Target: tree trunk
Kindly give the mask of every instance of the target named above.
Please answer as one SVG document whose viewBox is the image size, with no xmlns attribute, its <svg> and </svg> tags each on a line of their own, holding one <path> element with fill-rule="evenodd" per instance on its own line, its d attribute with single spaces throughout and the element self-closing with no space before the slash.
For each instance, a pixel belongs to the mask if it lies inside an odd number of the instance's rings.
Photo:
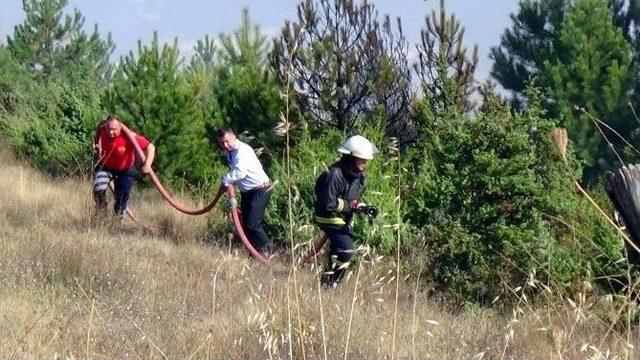
<svg viewBox="0 0 640 360">
<path fill-rule="evenodd" d="M 615 208 L 621 215 L 627 228 L 627 231 L 636 245 L 640 246 L 640 165 L 636 165 L 626 166 L 616 171 L 608 176 L 605 182 L 605 189 Z M 640 255 L 635 250 L 628 246 L 627 250 L 630 263 L 640 266 Z"/>
</svg>

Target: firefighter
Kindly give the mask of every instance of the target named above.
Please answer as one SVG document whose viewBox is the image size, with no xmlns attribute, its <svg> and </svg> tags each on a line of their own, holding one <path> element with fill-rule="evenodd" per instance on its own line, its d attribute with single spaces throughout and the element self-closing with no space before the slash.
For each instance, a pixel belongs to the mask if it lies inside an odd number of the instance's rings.
<svg viewBox="0 0 640 360">
<path fill-rule="evenodd" d="M 329 258 L 325 273 L 322 278 L 322 284 L 329 286 L 336 286 L 344 276 L 353 254 L 352 226 L 351 226 L 353 215 L 359 213 L 374 217 L 378 214 L 377 209 L 364 203 L 360 199 L 364 188 L 365 178 L 365 169 L 368 162 L 372 160 L 377 150 L 371 142 L 362 136 L 357 135 L 349 138 L 338 150 L 342 155 L 340 160 L 331 166 L 317 178 L 315 188 L 315 221 L 327 236 L 330 242 Z"/>
</svg>

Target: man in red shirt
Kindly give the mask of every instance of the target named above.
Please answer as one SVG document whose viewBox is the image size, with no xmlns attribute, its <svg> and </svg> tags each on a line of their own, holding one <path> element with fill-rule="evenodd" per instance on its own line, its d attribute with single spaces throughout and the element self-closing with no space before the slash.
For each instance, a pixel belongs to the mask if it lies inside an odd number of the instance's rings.
<svg viewBox="0 0 640 360">
<path fill-rule="evenodd" d="M 99 124 L 94 140 L 93 147 L 99 152 L 99 158 L 94 175 L 93 195 L 98 209 L 106 209 L 107 205 L 106 190 L 110 181 L 114 180 L 115 194 L 115 203 L 114 210 L 117 216 L 122 217 L 126 210 L 135 172 L 135 163 L 136 159 L 135 148 L 122 131 L 122 127 L 119 117 L 111 115 Z M 135 138 L 138 144 L 145 153 L 146 158 L 141 170 L 145 174 L 150 172 L 155 154 L 155 147 L 147 139 L 135 133 Z"/>
</svg>

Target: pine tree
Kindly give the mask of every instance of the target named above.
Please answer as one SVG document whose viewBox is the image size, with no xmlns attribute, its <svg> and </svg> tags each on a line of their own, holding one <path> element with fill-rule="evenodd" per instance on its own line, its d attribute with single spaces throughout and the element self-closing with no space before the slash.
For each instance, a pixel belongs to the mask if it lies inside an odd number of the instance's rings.
<svg viewBox="0 0 640 360">
<path fill-rule="evenodd" d="M 217 86 L 217 78 L 215 73 L 217 61 L 217 55 L 219 50 L 215 40 L 207 34 L 203 39 L 198 39 L 194 48 L 194 55 L 191 57 L 189 65 L 186 69 L 185 74 L 186 80 L 191 90 L 196 106 L 199 110 L 204 120 L 207 135 L 209 135 L 223 123 L 219 116 L 219 107 L 214 92 Z M 216 144 L 215 136 L 209 136 L 211 143 Z"/>
<path fill-rule="evenodd" d="M 632 98 L 634 86 L 637 78 L 633 67 L 630 47 L 619 28 L 614 26 L 611 12 L 604 3 L 598 0 L 581 0 L 567 13 L 566 20 L 557 35 L 557 59 L 544 61 L 538 82 L 548 90 L 550 116 L 560 119 L 560 125 L 568 129 L 570 138 L 575 142 L 578 157 L 587 163 L 587 178 L 599 174 L 602 169 L 617 165 L 615 158 L 590 119 L 576 110 L 576 106 L 583 107 L 592 114 L 599 117 L 623 134 L 629 134 L 636 125 L 629 112 L 628 103 Z M 616 144 L 620 141 L 606 132 Z"/>
<path fill-rule="evenodd" d="M 166 178 L 181 178 L 191 183 L 201 183 L 210 179 L 212 172 L 212 146 L 206 138 L 204 131 L 204 115 L 198 105 L 192 88 L 187 84 L 185 76 L 181 70 L 181 61 L 176 38 L 173 44 L 159 45 L 158 36 L 155 31 L 151 43 L 145 46 L 139 40 L 136 54 L 132 51 L 121 59 L 112 86 L 106 96 L 106 100 L 109 110 L 121 116 L 125 124 L 144 135 L 157 146 L 157 168 L 160 174 Z"/>
<path fill-rule="evenodd" d="M 492 48 L 490 56 L 494 62 L 491 74 L 505 89 L 512 91 L 514 105 L 519 108 L 524 100 L 523 93 L 532 76 L 538 73 L 544 61 L 554 59 L 556 55 L 556 31 L 562 24 L 568 4 L 568 0 L 525 0 L 520 2 L 517 14 L 511 14 L 513 24 L 511 28 L 506 29 L 501 38 L 500 46 Z"/>
<path fill-rule="evenodd" d="M 500 45 L 491 49 L 490 56 L 494 62 L 491 74 L 500 84 L 504 88 L 512 92 L 512 102 L 517 108 L 521 107 L 526 100 L 524 90 L 540 72 L 545 61 L 555 61 L 559 55 L 558 42 L 558 34 L 564 24 L 567 12 L 572 8 L 574 3 L 580 3 L 569 0 L 522 0 L 519 4 L 519 8 L 516 14 L 510 15 L 513 23 L 502 35 Z M 607 4 L 613 16 L 613 21 L 622 31 L 628 41 L 632 44 L 637 58 L 640 47 L 636 46 L 638 40 L 638 26 L 640 22 L 640 0 L 608 0 Z"/>
<path fill-rule="evenodd" d="M 232 34 L 220 33 L 219 38 L 220 46 L 216 69 L 216 82 L 213 88 L 213 94 L 219 106 L 216 117 L 239 131 L 246 131 L 257 136 L 263 145 L 277 145 L 281 139 L 273 136 L 271 131 L 278 119 L 282 104 L 279 93 L 279 87 L 269 63 L 270 43 L 267 38 L 261 31 L 259 26 L 252 23 L 247 9 L 243 9 L 240 26 Z M 209 138 L 215 138 L 215 129 L 209 127 Z"/>
<path fill-rule="evenodd" d="M 218 53 L 218 47 L 214 39 L 211 39 L 208 34 L 204 36 L 205 38 L 197 40 L 196 44 L 194 47 L 194 55 L 191 60 L 190 67 L 201 65 L 208 69 L 212 69 L 215 65 L 216 57 Z"/>
<path fill-rule="evenodd" d="M 23 7 L 26 17 L 23 23 L 15 27 L 13 36 L 7 38 L 8 48 L 14 58 L 28 68 L 39 78 L 49 81 L 54 74 L 58 72 L 73 73 L 69 69 L 81 66 L 87 66 L 93 72 L 98 79 L 109 79 L 112 69 L 108 59 L 114 48 L 110 33 L 105 40 L 101 38 L 96 24 L 92 35 L 87 35 L 82 28 L 85 21 L 84 16 L 76 9 L 65 15 L 62 10 L 67 6 L 68 0 L 23 0 Z"/>
<path fill-rule="evenodd" d="M 431 111 L 436 114 L 454 107 L 467 112 L 475 108 L 471 96 L 477 90 L 474 75 L 478 62 L 478 45 L 474 45 L 471 57 L 467 56 L 467 49 L 463 46 L 464 29 L 453 13 L 449 18 L 445 9 L 444 0 L 441 0 L 439 11 L 432 11 L 430 15 L 425 17 L 425 26 L 421 31 L 421 42 L 417 47 L 420 62 L 414 65 L 416 72 L 421 80 L 423 90 Z"/>
<path fill-rule="evenodd" d="M 219 36 L 221 50 L 219 51 L 220 61 L 241 66 L 253 66 L 264 70 L 269 64 L 268 54 L 270 49 L 270 45 L 267 40 L 266 36 L 262 34 L 259 25 L 253 24 L 250 18 L 248 8 L 243 8 L 241 15 L 241 22 L 239 27 L 232 34 L 221 33 Z"/>
</svg>

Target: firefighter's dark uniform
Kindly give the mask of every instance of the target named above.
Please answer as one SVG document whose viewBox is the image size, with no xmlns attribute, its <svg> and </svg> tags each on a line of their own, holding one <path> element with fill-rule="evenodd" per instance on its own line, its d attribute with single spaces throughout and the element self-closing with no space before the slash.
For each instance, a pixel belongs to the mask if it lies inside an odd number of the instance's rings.
<svg viewBox="0 0 640 360">
<path fill-rule="evenodd" d="M 365 177 L 363 173 L 356 173 L 353 169 L 353 157 L 345 155 L 336 163 L 332 165 L 317 179 L 315 187 L 315 220 L 328 237 L 330 241 L 329 261 L 323 281 L 326 284 L 332 284 L 341 280 L 345 273 L 345 268 L 340 268 L 351 259 L 353 251 L 353 243 L 351 231 L 351 222 L 353 215 L 353 209 L 348 205 L 359 199 L 363 190 Z"/>
</svg>

